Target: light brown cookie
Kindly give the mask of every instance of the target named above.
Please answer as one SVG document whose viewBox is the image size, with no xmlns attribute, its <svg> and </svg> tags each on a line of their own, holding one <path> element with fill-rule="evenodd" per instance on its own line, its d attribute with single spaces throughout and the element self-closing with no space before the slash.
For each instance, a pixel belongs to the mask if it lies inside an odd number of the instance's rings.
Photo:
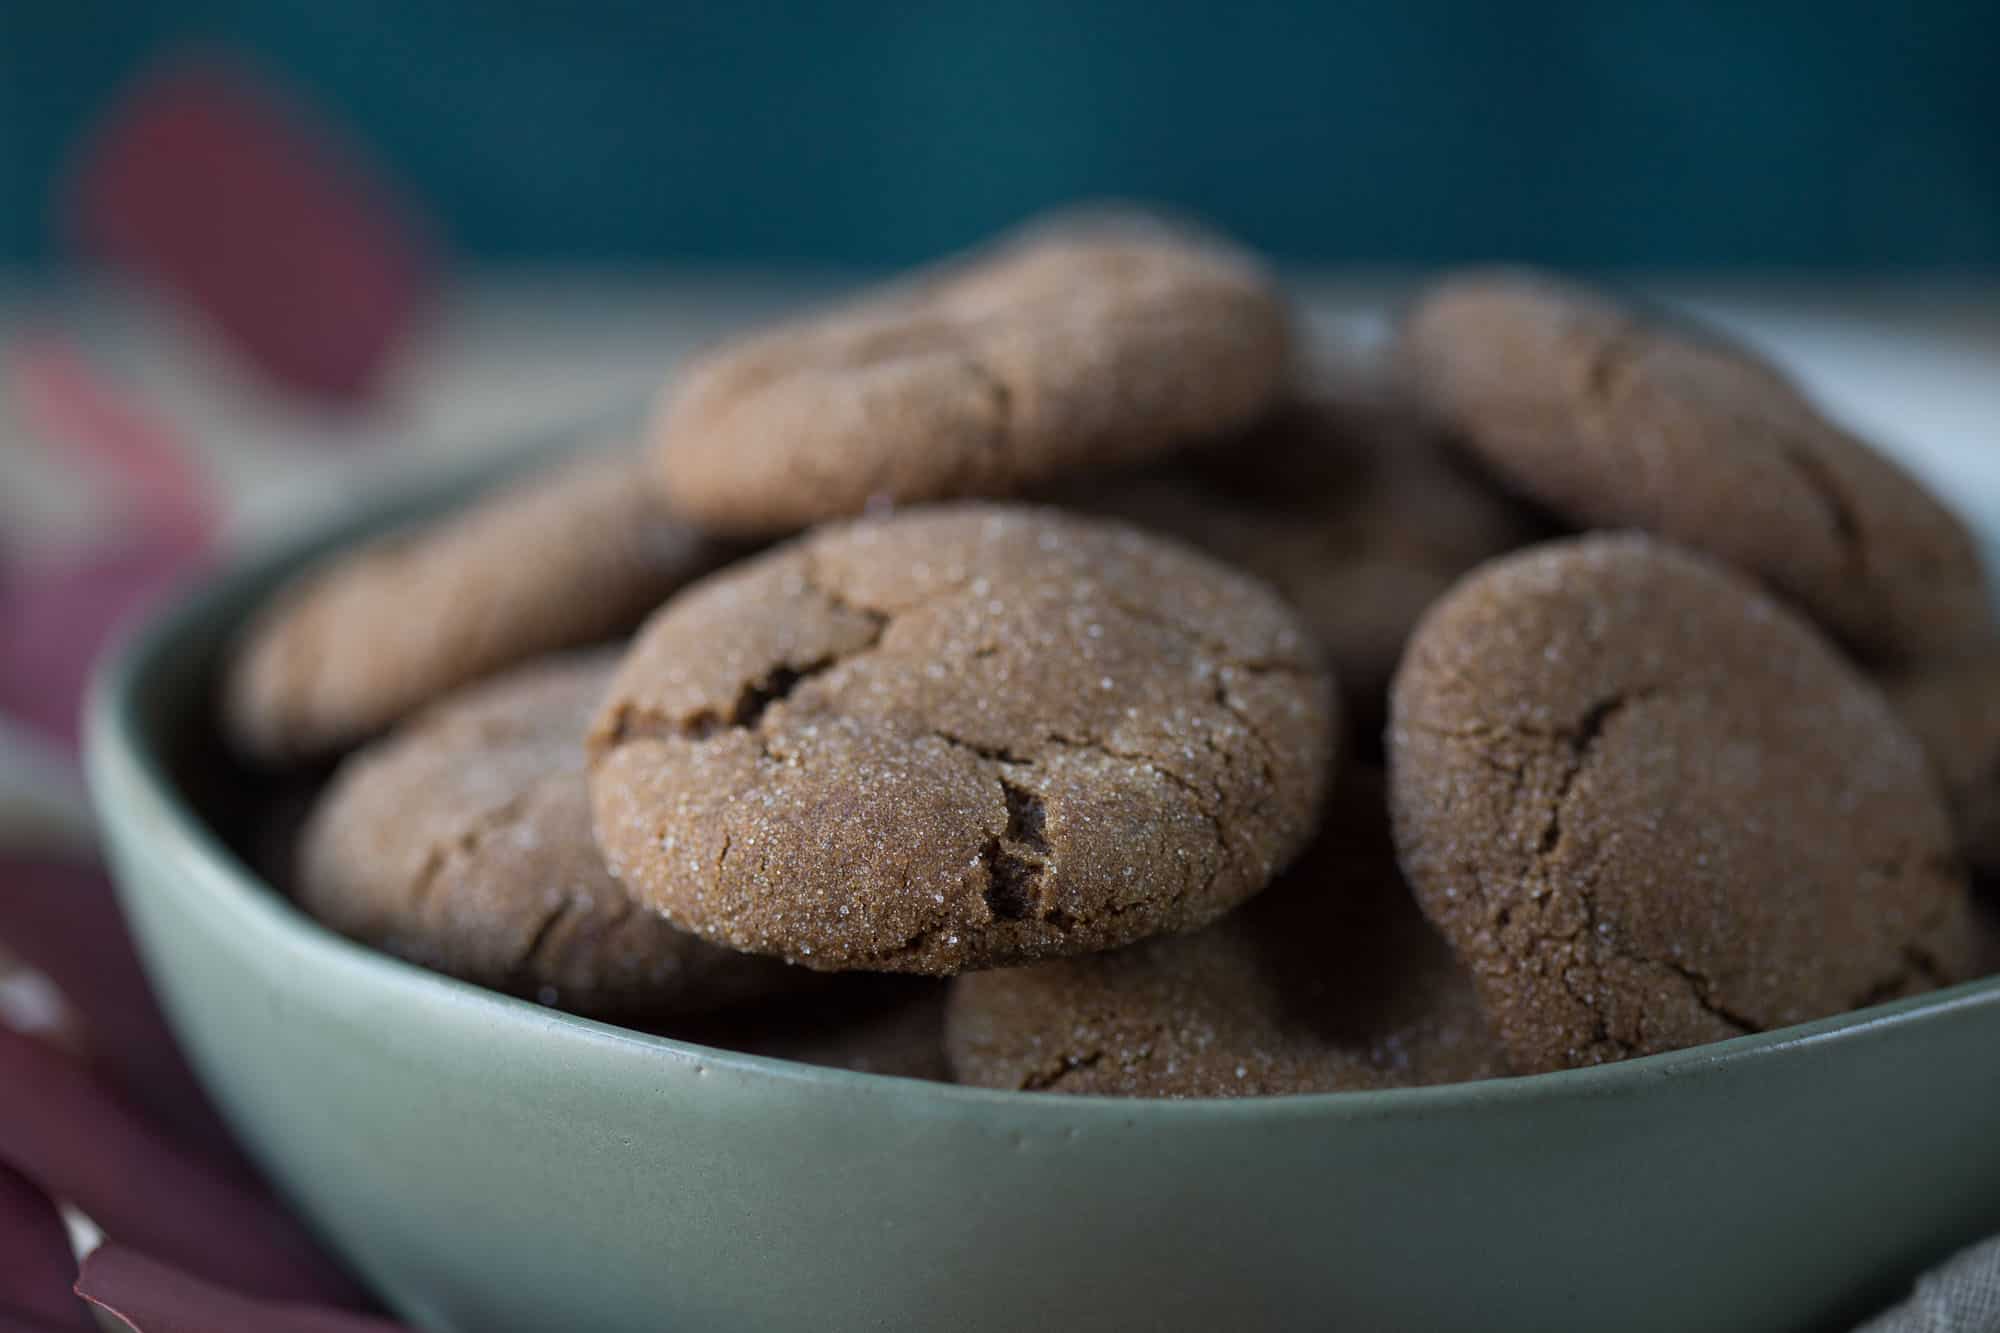
<svg viewBox="0 0 2000 1333">
<path fill-rule="evenodd" d="M 1109 953 L 965 975 L 953 981 L 946 1028 L 946 1048 L 959 1081 L 982 1086 L 1092 1094 L 1162 1097 L 1244 1096 L 1408 1086 L 1496 1077 L 1506 1072 L 1500 1049 L 1480 1013 L 1469 975 L 1418 910 L 1396 866 L 1380 778 L 1370 774 L 1344 774 L 1328 826 L 1296 865 L 1250 903 L 1199 932 L 1144 942 Z"/>
<path fill-rule="evenodd" d="M 1779 370 L 1742 348 L 1678 330 L 1596 293 L 1530 273 L 1478 272 L 1443 280 L 1419 298 L 1400 330 L 1399 359 L 1421 397 L 1501 479 L 1579 527 L 1640 528 L 1723 560 L 1780 592 L 1869 662 L 1909 660 L 1946 652 L 1991 630 L 1990 606 L 1974 544 L 1962 524 L 1908 474 L 1823 416 Z"/>
<path fill-rule="evenodd" d="M 658 509 L 639 458 L 624 452 L 569 460 L 524 478 L 450 516 L 338 554 L 291 582 L 256 619 L 233 660 L 224 689 L 224 721 L 232 741 L 244 754 L 268 762 L 293 762 L 326 756 L 372 736 L 448 691 L 540 654 L 599 642 L 632 627 L 679 585 L 719 563 L 722 551 Z"/>
<path fill-rule="evenodd" d="M 1393 690 L 1389 751 L 1397 844 L 1419 903 L 1473 970 L 1486 1008 L 1519 1070 L 1542 1070 L 1662 1051 L 1803 1021 L 1961 978 L 1969 962 L 1968 900 L 1945 814 L 1918 746 L 1877 691 L 1807 622 L 1726 567 L 1658 541 L 1628 534 L 1552 542 L 1483 567 L 1435 606 L 1413 637 Z"/>
<path fill-rule="evenodd" d="M 1951 810 L 1961 850 L 1973 868 L 1987 875 L 2000 874 L 2000 649 L 1910 670 L 1884 682 L 1890 699 L 1907 727 L 1924 746 Z"/>
<path fill-rule="evenodd" d="M 968 504 L 829 528 L 713 577 L 676 598 L 640 631 L 592 731 L 591 791 L 599 843 L 625 886 L 685 927 L 725 945 L 827 969 L 942 973 L 1094 950 L 1203 924 L 1264 886 L 1304 845 L 1320 803 L 1335 726 L 1328 682 L 1305 631 L 1268 588 L 1164 539 L 1039 508 Z"/>
<path fill-rule="evenodd" d="M 652 429 L 657 476 L 673 509 L 707 528 L 742 534 L 775 534 L 862 511 L 871 503 L 1008 495 L 1049 480 L 1153 456 L 1209 434 L 1243 426 L 1276 402 L 1287 374 L 1291 334 L 1287 311 L 1266 273 L 1241 252 L 1160 235 L 1114 231 L 1047 234 L 835 309 L 723 346 L 683 370 L 664 392 Z"/>
<path fill-rule="evenodd" d="M 1460 463 L 1412 409 L 1371 384 L 1313 390 L 1239 438 L 1182 454 L 1152 469 L 1104 479 L 1060 493 L 1061 502 L 1174 536 L 1271 582 L 1299 612 L 1327 653 L 1356 742 L 1370 752 L 1379 742 L 1388 685 L 1408 634 L 1426 607 L 1461 574 L 1482 561 L 1545 535 L 1534 518 Z"/>
<path fill-rule="evenodd" d="M 582 748 L 583 732 L 616 666 L 615 656 L 603 654 L 538 661 L 451 697 L 391 735 L 352 756 L 340 767 L 307 826 L 301 847 L 300 902 L 320 920 L 345 934 L 436 970 L 573 1010 L 605 1016 L 700 1010 L 793 986 L 810 975 L 778 963 L 729 952 L 686 934 L 633 902 L 609 875 L 591 837 Z"/>
</svg>

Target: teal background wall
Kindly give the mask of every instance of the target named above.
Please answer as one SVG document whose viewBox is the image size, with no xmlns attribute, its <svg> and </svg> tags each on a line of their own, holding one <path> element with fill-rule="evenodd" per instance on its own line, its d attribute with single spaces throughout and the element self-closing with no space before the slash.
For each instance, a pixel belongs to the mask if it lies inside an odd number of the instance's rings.
<svg viewBox="0 0 2000 1333">
<path fill-rule="evenodd" d="M 431 210 L 455 249 L 481 259 L 902 262 L 960 243 L 1038 206 L 1083 194 L 1134 194 L 1199 209 L 1246 239 L 1294 260 L 1424 262 L 1497 255 L 1582 265 L 1944 267 L 2000 265 L 2000 4 L 1997 0 L 1491 4 L 1382 0 L 1337 5 L 1035 0 L 969 5 L 878 3 L 773 6 L 665 0 L 564 4 L 501 0 L 216 0 L 130 5 L 101 0 L 0 0 L 0 261 L 48 258 L 47 193 L 72 143 L 118 85 L 161 49 L 194 38 L 234 44 L 336 121 Z"/>
</svg>

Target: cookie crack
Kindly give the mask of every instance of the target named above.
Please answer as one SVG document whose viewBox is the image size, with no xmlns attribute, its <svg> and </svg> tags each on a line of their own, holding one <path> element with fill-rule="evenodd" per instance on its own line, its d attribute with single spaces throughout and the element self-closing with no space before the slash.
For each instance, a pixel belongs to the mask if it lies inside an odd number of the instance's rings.
<svg viewBox="0 0 2000 1333">
<path fill-rule="evenodd" d="M 1921 945 L 1909 944 L 1902 948 L 1903 966 L 1889 977 L 1869 988 L 1849 1008 L 1864 1008 L 1896 998 L 1907 992 L 1914 978 L 1921 977 L 1929 988 L 1936 989 L 1950 984 L 1950 977 L 1935 955 Z"/>
<path fill-rule="evenodd" d="M 1045 833 L 1045 809 L 1040 795 L 1001 773 L 998 779 L 1007 813 L 1007 823 L 1001 834 L 988 840 L 981 853 L 989 882 L 983 896 L 996 920 L 1024 920 L 1043 904 L 1040 890 L 1053 866 Z"/>
<path fill-rule="evenodd" d="M 942 729 L 934 728 L 927 733 L 932 737 L 954 748 L 963 750 L 987 761 L 1025 767 L 1033 766 L 1035 761 L 1005 748 L 980 744 Z"/>
<path fill-rule="evenodd" d="M 1654 687 L 1640 687 L 1614 694 L 1593 704 L 1574 727 L 1557 734 L 1569 750 L 1568 761 L 1551 802 L 1550 813 L 1537 843 L 1538 870 L 1546 872 L 1546 862 L 1558 848 L 1562 839 L 1564 808 L 1576 781 L 1591 760 L 1607 726 L 1624 709 L 1657 693 Z"/>
<path fill-rule="evenodd" d="M 607 731 L 606 747 L 615 748 L 633 739 L 667 739 L 706 740 L 725 730 L 747 730 L 762 735 L 764 720 L 772 706 L 791 697 L 805 683 L 877 648 L 894 618 L 890 614 L 848 602 L 815 578 L 809 560 L 804 577 L 806 586 L 830 606 L 866 622 L 870 628 L 865 640 L 845 649 L 822 653 L 803 661 L 781 661 L 740 684 L 728 707 L 720 711 L 706 706 L 679 718 L 626 700 L 616 706 Z"/>
<path fill-rule="evenodd" d="M 1729 1008 L 1714 997 L 1714 984 L 1706 975 L 1679 962 L 1669 959 L 1649 960 L 1687 982 L 1691 996 L 1699 1007 L 1735 1030 L 1740 1035 L 1762 1031 L 1762 1024 Z"/>
<path fill-rule="evenodd" d="M 1137 765 L 1188 795 L 1198 814 L 1209 827 L 1218 854 L 1197 894 L 1205 896 L 1231 860 L 1226 828 L 1216 802 L 1199 785 L 1148 755 L 1123 751 L 1099 739 L 1050 732 L 1045 743 L 1090 752 Z M 1034 797 L 1035 807 L 1032 817 L 1023 810 L 1022 830 L 1032 823 L 1032 839 L 1025 834 L 1012 840 L 1015 848 L 1026 847 L 1034 855 L 1024 856 L 1017 850 L 1010 850 L 1006 834 L 988 840 L 982 853 L 991 877 L 996 861 L 1012 860 L 1032 864 L 1037 856 L 1045 857 L 1034 880 L 1037 887 L 1055 867 L 1045 838 L 1045 815 L 1039 794 L 1008 775 L 998 774 L 1004 801 L 1008 802 L 1010 831 L 1015 828 L 1015 802 L 1021 798 L 1008 796 L 1009 786 Z M 1041 760 L 997 747 L 980 745 L 938 728 L 927 733 L 940 741 L 992 763 L 1033 772 Z M 1157 905 L 1150 902 L 1107 909 L 1103 914 L 1107 919 L 1133 907 Z M 1063 928 L 1050 911 L 1041 918 Z M 1014 874 L 1017 868 L 1007 864 L 1003 873 Z M 1002 914 L 990 899 L 989 907 Z"/>
<path fill-rule="evenodd" d="M 992 446 L 1003 450 L 1012 443 L 1014 436 L 1015 395 L 1012 387 L 982 359 L 967 350 L 959 355 L 963 367 L 983 388 L 991 401 L 993 410 Z"/>
<path fill-rule="evenodd" d="M 1060 1064 L 1053 1069 L 1045 1067 L 1031 1071 L 1019 1082 L 1018 1089 L 1024 1091 L 1045 1091 L 1050 1090 L 1074 1073 L 1093 1068 L 1101 1062 L 1104 1053 L 1101 1048 L 1081 1055 L 1066 1054 L 1060 1057 Z"/>
<path fill-rule="evenodd" d="M 1565 809 L 1582 774 L 1589 767 L 1611 722 L 1629 706 L 1659 694 L 1657 686 L 1636 686 L 1595 701 L 1572 725 L 1554 728 L 1487 724 L 1449 730 L 1414 723 L 1415 728 L 1452 739 L 1485 740 L 1527 738 L 1559 742 L 1565 753 L 1564 765 L 1534 847 L 1527 881 L 1530 903 L 1539 903 L 1551 895 L 1552 867 L 1565 838 Z M 1611 1031 L 1608 1019 L 1593 1001 L 1589 986 L 1575 974 L 1585 971 L 1602 978 L 1603 960 L 1588 954 L 1608 946 L 1598 930 L 1596 895 L 1587 878 L 1576 884 L 1576 896 L 1582 919 L 1574 934 L 1562 938 L 1537 933 L 1511 948 L 1503 935 L 1497 937 L 1502 951 L 1545 968 L 1574 1004 L 1591 1015 L 1592 1030 L 1584 1048 L 1596 1052 L 1608 1046 L 1618 1059 L 1634 1053 L 1637 1044 Z M 1504 932 L 1511 922 L 1514 906 L 1502 905 L 1491 917 L 1497 930 Z M 1565 964 L 1557 946 L 1569 943 L 1573 957 Z M 1513 788 L 1517 795 L 1525 783 L 1518 776 Z M 1697 990 L 1698 1003 L 1705 997 Z"/>
<path fill-rule="evenodd" d="M 1613 1058 L 1621 1059 L 1630 1056 L 1637 1048 L 1634 1042 L 1611 1032 L 1608 1019 L 1572 975 L 1575 968 L 1558 966 L 1554 971 L 1558 982 L 1574 1003 L 1590 1013 L 1593 1027 L 1585 1048 L 1595 1053 L 1600 1048 L 1609 1046 L 1615 1054 Z M 1597 906 L 1594 889 L 1585 885 L 1579 895 L 1583 918 L 1575 937 L 1590 941 L 1602 940 L 1597 925 Z M 1601 976 L 1602 968 L 1600 964 L 1593 969 Z M 1544 938 L 1540 943 L 1547 945 L 1555 942 Z M 1503 926 L 1506 909 L 1502 908 Z"/>
<path fill-rule="evenodd" d="M 1612 405 L 1629 373 L 1652 344 L 1652 339 L 1646 330 L 1635 325 L 1627 325 L 1598 341 L 1588 352 L 1583 371 L 1581 391 L 1588 406 L 1601 410 Z"/>
<path fill-rule="evenodd" d="M 1233 861 L 1227 827 L 1213 793 L 1205 792 L 1201 786 L 1149 755 L 1123 752 L 1105 742 L 1054 735 L 1049 738 L 1056 744 L 1089 750 L 1144 768 L 1172 786 L 1186 793 L 1198 814 L 1208 827 L 1216 848 L 1216 858 L 1202 883 L 1191 896 L 1207 897 L 1223 870 Z M 1213 741 L 1204 741 L 1213 749 Z"/>
<path fill-rule="evenodd" d="M 1235 668 L 1225 667 L 1217 673 L 1214 691 L 1215 702 L 1238 721 L 1255 746 L 1260 773 L 1263 780 L 1255 807 L 1261 811 L 1278 788 L 1274 748 L 1263 730 L 1253 719 L 1251 713 L 1239 706 L 1229 691 L 1226 672 Z M 1205 733 L 1204 742 L 1227 765 L 1233 764 L 1233 757 Z"/>
<path fill-rule="evenodd" d="M 1857 511 L 1845 489 L 1825 462 L 1806 447 L 1792 441 L 1782 441 L 1779 446 L 1779 455 L 1815 498 L 1825 512 L 1841 555 L 1843 570 L 1851 576 L 1864 577 L 1868 568 L 1867 547 Z"/>
<path fill-rule="evenodd" d="M 478 814 L 449 841 L 431 848 L 411 885 L 410 901 L 413 908 L 422 909 L 434 893 L 438 880 L 453 857 L 467 857 L 476 853 L 488 837 L 515 817 L 533 795 L 532 787 Z"/>
<path fill-rule="evenodd" d="M 879 966 L 917 953 L 929 951 L 932 942 L 939 933 L 945 930 L 949 922 L 940 921 L 922 927 L 913 932 L 899 944 L 867 955 L 855 961 L 863 964 L 874 965 L 876 970 L 886 970 Z"/>
<path fill-rule="evenodd" d="M 556 936 L 557 927 L 581 905 L 575 897 L 565 897 L 551 907 L 528 935 L 523 946 L 509 965 L 507 971 L 518 974 L 528 972 L 532 964 L 542 961 L 541 953 Z"/>
<path fill-rule="evenodd" d="M 800 549 L 803 585 L 835 610 L 872 622 L 876 630 L 870 642 L 853 652 L 858 653 L 876 646 L 893 617 L 891 612 L 851 601 L 831 582 L 821 578 L 817 557 L 810 545 Z"/>
</svg>

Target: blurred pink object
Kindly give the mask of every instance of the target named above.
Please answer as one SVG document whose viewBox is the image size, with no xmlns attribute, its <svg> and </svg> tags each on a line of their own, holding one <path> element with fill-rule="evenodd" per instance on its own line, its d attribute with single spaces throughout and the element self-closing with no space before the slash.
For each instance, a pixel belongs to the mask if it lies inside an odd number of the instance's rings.
<svg viewBox="0 0 2000 1333">
<path fill-rule="evenodd" d="M 209 557 L 220 519 L 192 449 L 55 334 L 29 334 L 8 349 L 6 388 L 32 433 L 86 472 L 93 488 L 111 497 L 126 518 L 91 546 L 80 550 L 21 552 L 0 547 L 0 619 L 9 629 L 0 646 L 0 712 L 74 746 L 82 691 L 91 663 L 117 622 Z"/>
<path fill-rule="evenodd" d="M 63 220 L 81 251 L 137 274 L 198 309 L 228 342 L 264 373 L 299 392 L 338 401 L 365 397 L 417 320 L 435 285 L 417 214 L 298 108 L 224 52 L 205 51 L 170 56 L 140 78 L 86 143 L 72 177 Z"/>
<path fill-rule="evenodd" d="M 86 1259 L 75 1289 L 94 1305 L 120 1318 L 141 1333 L 294 1333 L 401 1333 L 405 1326 L 366 1316 L 301 1304 L 253 1300 L 159 1263 L 136 1251 L 109 1242 Z"/>
<path fill-rule="evenodd" d="M 123 617 L 173 584 L 202 558 L 205 548 L 179 534 L 137 533 L 121 544 L 70 557 L 37 557 L 0 564 L 0 622 L 7 626 L 7 644 L 0 652 L 0 711 L 73 747 L 77 741 L 82 692 L 91 664 Z"/>
<path fill-rule="evenodd" d="M 0 1333 L 8 1329 L 10 1317 L 25 1327 L 88 1330 L 92 1327 L 71 1291 L 75 1266 L 64 1227 L 55 1206 L 29 1180 L 0 1162 Z"/>
<path fill-rule="evenodd" d="M 67 1296 L 71 1286 L 142 1333 L 380 1333 L 398 1326 L 365 1315 L 373 1303 L 263 1185 L 194 1087 L 146 985 L 102 871 L 0 857 L 0 947 L 54 985 L 81 1022 L 81 1053 L 0 1024 L 0 1332 L 87 1327 Z M 78 1277 L 51 1200 L 74 1204 L 109 1238 Z"/>
</svg>

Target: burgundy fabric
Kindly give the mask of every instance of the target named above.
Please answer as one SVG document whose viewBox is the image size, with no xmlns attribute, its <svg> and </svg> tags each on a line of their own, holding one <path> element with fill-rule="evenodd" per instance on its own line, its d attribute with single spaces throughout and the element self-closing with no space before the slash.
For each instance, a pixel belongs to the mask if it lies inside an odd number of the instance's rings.
<svg viewBox="0 0 2000 1333">
<path fill-rule="evenodd" d="M 71 1289 L 76 1266 L 64 1226 L 54 1203 L 21 1174 L 0 1164 L 0 1333 L 5 1333 L 7 1317 L 41 1322 L 32 1326 L 84 1331 L 93 1327 Z"/>
<path fill-rule="evenodd" d="M 403 1326 L 367 1316 L 284 1303 L 255 1300 L 166 1266 L 129 1247 L 108 1243 L 88 1257 L 76 1286 L 78 1294 L 142 1333 L 397 1333 Z"/>
<path fill-rule="evenodd" d="M 140 80 L 100 126 L 77 162 L 66 212 L 74 242 L 86 253 L 137 274 L 198 310 L 230 346 L 265 374 L 294 390 L 335 401 L 364 397 L 417 321 L 433 288 L 430 249 L 411 210 L 296 106 L 224 52 L 196 51 L 170 56 Z"/>
<path fill-rule="evenodd" d="M 49 980 L 82 1024 L 82 1045 L 92 1065 L 123 1093 L 181 1140 L 208 1153 L 219 1166 L 249 1179 L 250 1172 L 228 1132 L 181 1056 L 170 1030 L 157 1009 L 107 878 L 93 865 L 9 857 L 0 851 L 0 946 Z"/>
<path fill-rule="evenodd" d="M 31 1037 L 0 1028 L 0 1159 L 34 1182 L 46 1194 L 72 1202 L 109 1235 L 194 1273 L 261 1297 L 352 1306 L 367 1301 L 358 1287 L 319 1253 L 305 1229 L 267 1194 L 216 1171 L 205 1159 L 172 1141 L 72 1058 Z"/>
</svg>

